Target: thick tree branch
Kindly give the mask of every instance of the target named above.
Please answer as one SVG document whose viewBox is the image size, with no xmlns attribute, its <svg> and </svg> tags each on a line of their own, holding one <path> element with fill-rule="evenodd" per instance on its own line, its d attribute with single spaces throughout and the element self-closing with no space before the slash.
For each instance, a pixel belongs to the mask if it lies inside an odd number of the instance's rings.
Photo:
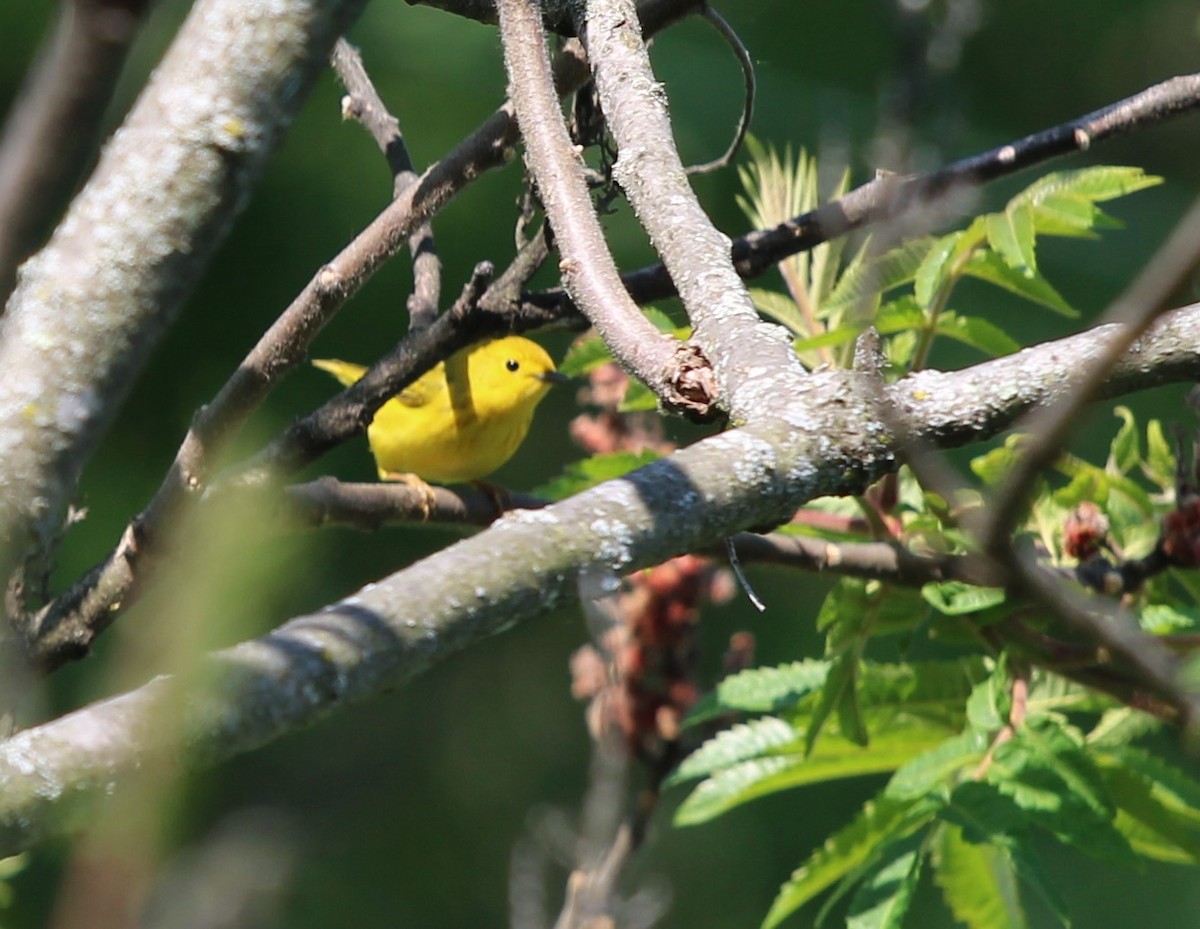
<svg viewBox="0 0 1200 929">
<path fill-rule="evenodd" d="M 693 326 L 693 340 L 713 372 L 697 371 L 694 376 L 713 379 L 710 389 L 737 421 L 746 421 L 764 411 L 764 388 L 772 390 L 780 372 L 801 373 L 800 365 L 781 329 L 762 323 L 746 288 L 732 265 L 729 240 L 713 226 L 692 190 L 674 143 L 664 92 L 651 71 L 648 51 L 635 22 L 632 0 L 576 0 L 576 25 L 584 38 L 605 117 L 617 143 L 619 157 L 612 170 L 677 288 Z M 769 385 L 756 375 L 765 369 L 776 372 Z"/>
<path fill-rule="evenodd" d="M 415 183 L 409 186 L 361 233 L 314 277 L 263 336 L 215 397 L 199 411 L 165 479 L 146 509 L 128 524 L 110 555 L 30 620 L 25 635 L 43 671 L 86 654 L 92 641 L 128 607 L 136 574 L 146 572 L 156 539 L 162 536 L 184 505 L 208 489 L 209 466 L 281 378 L 304 359 L 311 340 L 387 258 L 395 254 L 427 219 L 444 207 L 459 191 L 485 171 L 505 164 L 519 134 L 511 104 L 506 103 Z M 296 471 L 336 445 L 364 431 L 378 406 L 454 351 L 483 336 L 544 324 L 548 319 L 540 310 L 516 316 L 510 301 L 498 295 L 501 306 L 466 314 L 448 313 L 404 340 L 353 386 L 297 422 L 238 471 L 240 484 L 258 484 Z M 555 86 L 564 94 L 588 78 L 578 41 L 569 43 L 555 59 Z M 650 31 L 663 27 L 695 2 L 648 3 L 643 26 Z"/>
<path fill-rule="evenodd" d="M 49 230 L 55 215 L 95 154 L 100 126 L 129 48 L 149 5 L 149 0 L 62 0 L 55 30 L 33 66 L 6 123 L 0 143 L 0 302 L 6 299 L 14 285 L 17 265 L 32 253 Z"/>
<path fill-rule="evenodd" d="M 0 517 L 1 574 L 7 579 L 26 553 L 51 539 L 72 494 L 80 471 L 159 335 L 170 323 L 242 204 L 250 187 L 293 116 L 338 35 L 358 11 L 362 0 L 294 0 L 252 8 L 234 0 L 203 0 L 193 10 L 138 103 L 104 151 L 99 165 L 45 249 L 27 263 L 0 327 Z"/>
<path fill-rule="evenodd" d="M 131 767 L 162 748 L 153 740 L 156 707 L 183 705 L 172 717 L 189 766 L 217 763 L 319 719 L 338 708 L 394 687 L 469 644 L 577 595 L 577 576 L 589 568 L 621 573 L 705 546 L 748 526 L 783 520 L 814 496 L 857 492 L 895 465 L 896 440 L 887 428 L 872 428 L 877 398 L 861 390 L 854 372 L 828 371 L 806 378 L 796 422 L 772 421 L 716 435 L 635 472 L 543 509 L 511 513 L 488 529 L 312 615 L 295 619 L 270 635 L 215 655 L 212 688 L 178 693 L 179 683 L 167 678 L 19 734 L 0 745 L 0 854 L 9 854 L 73 825 L 81 797 L 104 794 Z M 1076 366 L 1088 340 L 1102 344 L 1105 336 L 1087 333 L 986 364 L 1002 384 L 1018 384 L 1000 403 L 982 385 L 978 370 L 957 374 L 923 372 L 890 389 L 918 439 L 949 446 L 977 439 L 1033 402 L 1054 402 L 1066 371 Z M 1154 363 L 1166 358 L 1173 376 L 1200 377 L 1200 347 L 1196 342 L 1200 305 L 1166 315 L 1111 375 L 1107 391 L 1144 386 Z M 950 411 L 972 428 L 947 428 Z M 1023 365 L 1041 379 L 1031 386 L 1020 375 Z M 496 551 L 523 552 L 520 558 L 496 558 Z"/>
<path fill-rule="evenodd" d="M 530 0 L 500 0 L 497 4 L 510 93 L 524 139 L 527 159 L 563 259 L 560 265 L 565 287 L 588 320 L 596 327 L 621 363 L 644 382 L 671 408 L 684 408 L 687 398 L 679 395 L 673 384 L 677 355 L 683 347 L 653 327 L 624 290 L 615 263 L 607 247 L 585 181 L 581 156 L 572 144 L 552 85 L 548 52 L 536 5 Z M 638 30 L 635 16 L 631 27 Z"/>
</svg>

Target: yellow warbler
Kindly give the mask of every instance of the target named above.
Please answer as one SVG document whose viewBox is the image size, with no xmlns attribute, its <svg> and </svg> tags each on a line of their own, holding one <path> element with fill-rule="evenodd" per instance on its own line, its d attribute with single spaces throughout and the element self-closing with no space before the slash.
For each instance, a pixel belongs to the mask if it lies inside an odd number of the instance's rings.
<svg viewBox="0 0 1200 929">
<path fill-rule="evenodd" d="M 368 439 L 381 479 L 412 482 L 411 475 L 442 483 L 477 481 L 495 471 L 513 455 L 529 431 L 534 411 L 553 383 L 565 381 L 544 349 L 526 338 L 511 336 L 474 344 L 452 355 L 388 401 L 377 412 L 368 429 Z M 360 379 L 367 369 L 361 365 L 335 360 L 316 360 L 312 363 L 348 386 Z"/>
</svg>

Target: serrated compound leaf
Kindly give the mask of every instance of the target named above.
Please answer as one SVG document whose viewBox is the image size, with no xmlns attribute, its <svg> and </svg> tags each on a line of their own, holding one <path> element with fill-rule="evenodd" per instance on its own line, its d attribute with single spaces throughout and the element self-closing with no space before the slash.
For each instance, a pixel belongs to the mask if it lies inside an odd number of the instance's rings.
<svg viewBox="0 0 1200 929">
<path fill-rule="evenodd" d="M 906 801 L 927 796 L 943 785 L 954 781 L 964 768 L 978 766 L 987 749 L 988 742 L 984 734 L 968 730 L 909 760 L 896 771 L 885 788 L 884 795 L 892 799 Z"/>
<path fill-rule="evenodd" d="M 1139 855 L 1170 863 L 1189 865 L 1200 864 L 1200 821 L 1181 815 L 1170 791 L 1162 788 L 1156 780 L 1144 777 L 1136 770 L 1117 764 L 1104 768 L 1106 785 L 1119 809 L 1114 824 Z"/>
<path fill-rule="evenodd" d="M 958 616 L 978 612 L 1000 605 L 1006 600 L 1005 591 L 1001 588 L 981 587 L 958 581 L 929 582 L 921 587 L 922 598 L 943 615 Z"/>
<path fill-rule="evenodd" d="M 1040 204 L 1050 197 L 1066 194 L 1084 198 L 1092 202 L 1103 202 L 1133 193 L 1162 183 L 1162 177 L 1146 174 L 1140 167 L 1103 165 L 1078 169 L 1053 172 L 1037 180 L 1011 200 L 1009 204 Z"/>
<path fill-rule="evenodd" d="M 867 803 L 851 823 L 831 836 L 798 868 L 781 888 L 763 924 L 763 929 L 771 929 L 810 900 L 868 861 L 889 844 L 912 834 L 930 821 L 935 813 L 936 805 L 923 800 L 903 802 L 880 798 Z"/>
<path fill-rule="evenodd" d="M 1050 831 L 1060 839 L 1092 856 L 1127 864 L 1137 860 L 1128 841 L 1114 826 L 1115 810 L 1098 769 L 1086 750 L 1068 735 L 1065 727 L 1047 716 L 1033 724 L 1022 727 L 1013 739 L 997 748 L 986 776 L 987 780 L 1024 810 L 1036 815 L 1035 824 Z"/>
<path fill-rule="evenodd" d="M 904 331 L 924 328 L 927 321 L 925 313 L 911 295 L 905 295 L 887 303 L 880 307 L 874 323 L 876 329 L 883 335 L 890 335 Z"/>
<path fill-rule="evenodd" d="M 1165 490 L 1173 489 L 1176 460 L 1172 444 L 1168 441 L 1159 420 L 1151 420 L 1147 425 L 1146 433 L 1147 449 L 1143 469 L 1149 478 Z"/>
<path fill-rule="evenodd" d="M 1014 353 L 1020 349 L 1020 344 L 997 326 L 989 321 L 980 317 L 960 316 L 954 313 L 942 313 L 938 319 L 936 329 L 938 334 L 975 348 L 993 357 L 998 357 Z"/>
<path fill-rule="evenodd" d="M 941 743 L 946 738 L 944 730 L 919 718 L 900 715 L 892 719 L 887 727 L 873 737 L 869 747 L 860 746 L 833 732 L 826 733 L 811 754 L 805 755 L 800 744 L 792 754 L 783 746 L 773 747 L 774 754 L 733 764 L 716 772 L 697 786 L 681 805 L 675 816 L 677 825 L 691 825 L 706 821 L 748 801 L 780 791 L 822 782 L 893 772 L 916 756 Z"/>
<path fill-rule="evenodd" d="M 893 845 L 883 862 L 863 880 L 851 903 L 846 925 L 848 929 L 900 929 L 909 909 L 920 878 L 924 856 L 919 846 L 918 837 L 912 836 Z"/>
<path fill-rule="evenodd" d="M 806 750 L 811 753 L 824 726 L 830 716 L 836 712 L 840 720 L 842 703 L 847 700 L 854 701 L 853 713 L 859 718 L 849 720 L 853 733 L 851 737 L 858 736 L 865 741 L 865 731 L 857 707 L 855 687 L 859 660 L 856 649 L 850 648 L 834 658 L 830 666 L 828 675 L 810 719 L 806 737 Z"/>
<path fill-rule="evenodd" d="M 641 452 L 621 452 L 604 455 L 597 455 L 567 465 L 561 475 L 535 489 L 533 494 L 553 500 L 560 500 L 610 479 L 620 477 L 659 458 L 659 453 L 649 450 Z"/>
<path fill-rule="evenodd" d="M 784 325 L 795 335 L 803 337 L 814 336 L 793 299 L 788 295 L 774 291 L 751 287 L 750 294 L 756 308 L 762 314 Z"/>
<path fill-rule="evenodd" d="M 1008 851 L 999 845 L 966 842 L 959 827 L 947 823 L 939 832 L 934 851 L 934 880 L 941 890 L 943 898 L 954 917 L 968 929 L 1028 929 L 1028 922 L 1021 904 L 1015 869 Z"/>
<path fill-rule="evenodd" d="M 882 294 L 896 287 L 913 281 L 918 269 L 939 240 L 932 237 L 921 237 L 907 242 L 879 256 L 857 261 L 845 270 L 823 305 L 823 310 L 828 313 L 871 305 Z"/>
<path fill-rule="evenodd" d="M 719 733 L 705 742 L 682 762 L 668 783 L 706 776 L 739 763 L 764 756 L 797 744 L 798 736 L 792 725 L 776 717 L 765 717 L 736 725 Z"/>
<path fill-rule="evenodd" d="M 687 724 L 691 725 L 730 712 L 747 712 L 751 713 L 776 712 L 790 706 L 803 697 L 823 686 L 827 677 L 830 663 L 826 661 L 805 659 L 780 666 L 749 669 L 730 676 L 721 681 L 712 692 L 703 698 L 688 716 Z"/>
<path fill-rule="evenodd" d="M 793 350 L 800 354 L 824 348 L 841 346 L 854 341 L 862 332 L 862 327 L 854 325 L 844 325 L 807 338 L 798 338 L 793 341 Z"/>
<path fill-rule="evenodd" d="M 1015 269 L 992 251 L 978 251 L 969 258 L 962 269 L 965 274 L 993 284 L 1070 318 L 1075 318 L 1079 315 L 1039 272 L 1026 273 Z"/>
<path fill-rule="evenodd" d="M 1016 204 L 999 213 L 988 214 L 986 218 L 987 241 L 990 246 L 1011 268 L 1025 275 L 1032 275 L 1036 270 L 1035 238 L 1033 218 L 1028 205 Z"/>
<path fill-rule="evenodd" d="M 1115 762 L 1153 785 L 1156 795 L 1178 815 L 1200 827 L 1200 781 L 1144 749 L 1129 745 L 1121 745 L 1102 755 L 1102 759 L 1110 764 Z"/>
<path fill-rule="evenodd" d="M 950 271 L 949 265 L 950 259 L 964 233 L 952 233 L 936 240 L 923 259 L 915 272 L 914 285 L 914 294 L 918 304 L 925 310 L 929 309 L 935 296 L 947 282 Z"/>
</svg>

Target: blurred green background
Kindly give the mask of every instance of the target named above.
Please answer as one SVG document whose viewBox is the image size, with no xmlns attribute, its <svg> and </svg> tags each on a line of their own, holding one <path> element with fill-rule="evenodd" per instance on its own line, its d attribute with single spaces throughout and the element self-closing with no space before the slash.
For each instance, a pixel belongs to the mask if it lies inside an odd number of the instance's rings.
<svg viewBox="0 0 1200 929">
<path fill-rule="evenodd" d="M 182 862 L 250 809 L 273 811 L 261 833 L 295 852 L 274 924 L 295 927 L 378 925 L 496 926 L 507 923 L 511 851 L 560 815 L 573 820 L 583 799 L 589 751 L 581 707 L 568 694 L 567 658 L 587 637 L 579 612 L 565 609 L 498 636 L 397 691 L 208 773 L 191 776 L 167 805 L 161 854 L 165 863 Z M 807 148 L 864 181 L 875 170 L 934 166 L 1089 112 L 1170 76 L 1197 70 L 1200 14 L 1187 0 L 985 0 L 811 3 L 760 0 L 718 5 L 752 51 L 760 83 L 753 131 L 766 142 Z M 71 580 L 103 554 L 157 486 L 196 408 L 210 398 L 259 335 L 319 267 L 371 219 L 389 198 L 389 176 L 365 132 L 339 118 L 340 89 L 326 73 L 211 270 L 145 372 L 83 483 L 88 519 L 69 533 L 59 560 L 58 582 Z M 125 616 L 88 662 L 63 670 L 25 710 L 30 721 L 115 691 L 162 671 L 166 658 L 145 642 L 171 642 L 183 623 L 197 639 L 219 645 L 265 631 L 290 615 L 313 609 L 448 543 L 456 533 L 435 528 L 359 533 L 334 529 L 296 539 L 224 538 L 213 544 L 193 576 Z M 667 824 L 678 793 L 670 794 L 628 882 L 671 897 L 662 927 L 756 926 L 789 871 L 880 785 L 858 781 L 769 799 L 699 828 L 679 832 Z M 495 29 L 392 0 L 375 0 L 351 34 L 384 97 L 398 117 L 418 167 L 438 158 L 502 102 L 504 79 Z M 1070 301 L 1092 317 L 1131 279 L 1200 189 L 1199 114 L 1103 145 L 1068 164 L 1125 163 L 1165 176 L 1166 184 L 1112 206 L 1128 226 L 1096 243 L 1048 242 L 1039 253 L 1048 277 Z M 678 141 L 687 160 L 707 160 L 726 145 L 741 102 L 740 76 L 732 55 L 704 23 L 688 22 L 657 39 L 653 59 L 669 91 Z M 1159 865 L 1135 875 L 1047 848 L 1044 854 L 1080 927 L 1187 925 L 1200 920 L 1200 888 L 1195 873 Z M 706 666 L 713 672 L 731 631 L 753 630 L 763 664 L 816 651 L 813 618 L 825 585 L 817 578 L 756 569 L 751 578 L 769 610 L 758 616 L 742 598 L 706 615 L 702 636 Z M 476 183 L 436 221 L 447 303 L 479 260 L 509 260 L 521 170 L 515 164 Z M 369 362 L 402 336 L 409 271 L 403 258 L 388 265 L 318 338 L 315 353 Z M 516 490 L 534 487 L 578 455 L 565 434 L 576 398 L 560 390 L 539 409 L 536 437 L 496 478 Z M 0 926 L 48 925 L 76 847 L 63 842 L 38 851 L 14 883 L 15 900 Z M 54 3 L 0 3 L 0 106 L 7 106 L 53 12 Z M 260 412 L 245 440 L 247 450 L 332 393 L 333 384 L 307 368 L 293 374 Z M 986 289 L 962 292 L 986 315 L 1026 341 L 1062 336 L 1081 327 Z M 158 6 L 132 56 L 113 120 L 126 108 L 187 8 L 169 1 Z M 744 231 L 734 170 L 696 180 L 702 199 L 726 232 Z M 364 440 L 330 454 L 305 476 L 374 477 Z M 617 257 L 628 268 L 650 260 L 646 242 L 623 209 L 608 220 Z M 1143 414 L 1183 420 L 1182 389 L 1169 387 L 1134 402 Z M 937 928 L 953 924 L 928 886 L 910 923 Z M 1105 449 L 1116 423 L 1099 411 L 1082 431 L 1083 450 Z M 546 879 L 548 913 L 556 914 L 565 873 L 552 866 Z M 985 204 L 994 206 L 1035 174 L 985 191 Z M 542 340 L 559 356 L 571 337 L 559 332 Z M 1036 926 L 1054 922 L 1031 901 Z"/>
</svg>

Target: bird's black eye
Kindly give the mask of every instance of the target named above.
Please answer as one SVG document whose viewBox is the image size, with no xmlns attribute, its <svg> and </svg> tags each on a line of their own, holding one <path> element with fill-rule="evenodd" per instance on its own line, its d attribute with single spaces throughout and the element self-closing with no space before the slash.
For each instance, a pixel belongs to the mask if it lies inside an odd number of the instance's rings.
<svg viewBox="0 0 1200 929">
<path fill-rule="evenodd" d="M 508 359 L 505 364 L 506 368 L 509 372 L 515 372 L 519 370 L 520 364 L 517 360 L 513 359 Z"/>
</svg>

